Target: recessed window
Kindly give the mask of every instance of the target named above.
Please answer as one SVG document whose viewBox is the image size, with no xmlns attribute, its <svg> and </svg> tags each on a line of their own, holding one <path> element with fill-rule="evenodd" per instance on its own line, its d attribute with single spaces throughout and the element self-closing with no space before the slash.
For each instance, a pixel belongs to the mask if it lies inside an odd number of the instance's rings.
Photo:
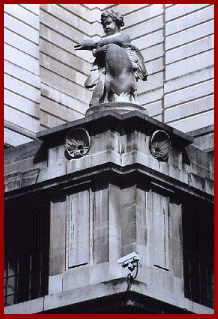
<svg viewBox="0 0 218 319">
<path fill-rule="evenodd" d="M 199 303 L 205 306 L 213 308 L 214 306 L 214 234 L 213 211 L 213 205 L 203 200 L 192 199 L 186 202 L 183 206 L 184 251 L 184 268 L 185 290 L 185 297 L 197 303 Z"/>
<path fill-rule="evenodd" d="M 48 267 L 49 245 L 49 203 L 45 196 L 37 193 L 18 197 L 5 201 L 5 223 L 4 238 L 5 242 L 4 265 L 4 305 L 7 306 L 41 297 L 47 294 L 48 290 Z"/>
</svg>

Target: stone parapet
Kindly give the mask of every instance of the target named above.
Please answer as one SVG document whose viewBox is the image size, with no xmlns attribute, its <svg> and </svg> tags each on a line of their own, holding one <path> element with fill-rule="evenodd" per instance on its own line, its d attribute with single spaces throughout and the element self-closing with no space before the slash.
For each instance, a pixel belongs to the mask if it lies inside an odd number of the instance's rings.
<svg viewBox="0 0 218 319">
<path fill-rule="evenodd" d="M 29 186 L 39 187 L 43 184 L 58 178 L 67 179 L 72 174 L 81 175 L 88 169 L 93 171 L 95 167 L 104 166 L 112 167 L 113 166 L 123 174 L 132 165 L 136 165 L 138 171 L 155 176 L 169 184 L 173 183 L 189 191 L 191 189 L 213 195 L 211 187 L 213 183 L 213 165 L 212 156 L 201 151 L 189 145 L 193 142 L 193 138 L 138 111 L 118 111 L 115 109 L 91 114 L 82 119 L 40 132 L 37 135 L 39 140 L 10 149 L 5 151 L 5 192 Z M 81 128 L 86 130 L 90 137 L 90 148 L 88 154 L 76 159 L 67 157 L 66 150 L 66 137 L 74 128 Z M 159 161 L 151 154 L 150 147 L 151 137 L 153 133 L 158 131 L 164 131 L 169 135 L 171 146 L 167 161 Z M 12 175 L 10 174 L 16 174 L 16 183 Z M 130 103 L 123 103 L 125 108 Z"/>
</svg>

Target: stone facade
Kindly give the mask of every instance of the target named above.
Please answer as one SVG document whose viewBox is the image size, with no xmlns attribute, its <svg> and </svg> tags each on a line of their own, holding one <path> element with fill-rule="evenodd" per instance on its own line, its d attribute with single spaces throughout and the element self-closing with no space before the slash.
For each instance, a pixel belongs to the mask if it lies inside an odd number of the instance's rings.
<svg viewBox="0 0 218 319">
<path fill-rule="evenodd" d="M 147 109 L 149 115 L 195 137 L 196 146 L 207 151 L 213 151 L 213 92 L 214 65 L 213 56 L 214 52 L 213 23 L 214 7 L 210 4 L 169 4 L 92 5 L 68 4 L 16 5 L 5 5 L 5 143 L 14 146 L 27 142 L 35 138 L 37 131 L 72 121 L 83 117 L 88 107 L 91 93 L 84 88 L 84 82 L 90 69 L 93 58 L 91 52 L 74 52 L 74 45 L 89 37 L 97 40 L 104 35 L 99 21 L 101 12 L 107 8 L 119 11 L 124 15 L 125 25 L 122 32 L 129 34 L 132 42 L 140 49 L 144 57 L 149 76 L 148 81 L 139 83 L 139 104 Z"/>
<path fill-rule="evenodd" d="M 50 203 L 47 207 L 50 218 L 50 231 L 48 293 L 42 298 L 6 307 L 4 313 L 58 313 L 79 311 L 68 308 L 95 298 L 107 298 L 101 311 L 105 312 L 111 295 L 128 292 L 127 270 L 118 265 L 117 259 L 134 251 L 139 253 L 141 266 L 131 289 L 136 295 L 163 303 L 163 313 L 167 304 L 180 313 L 213 313 L 213 310 L 190 300 L 184 294 L 184 239 L 185 233 L 183 228 L 184 218 L 183 206 L 194 197 L 198 202 L 205 201 L 210 205 L 213 200 L 213 168 L 212 156 L 192 147 L 193 138 L 138 111 L 117 111 L 113 110 L 92 114 L 82 119 L 37 133 L 38 140 L 5 151 L 5 196 L 6 204 L 27 194 L 41 193 Z M 66 137 L 76 129 L 85 129 L 90 136 L 90 148 L 88 153 L 82 157 L 70 159 L 66 153 Z M 167 160 L 161 161 L 155 158 L 150 151 L 152 133 L 162 130 L 168 134 L 171 144 Z M 213 212 L 208 208 L 207 217 L 211 219 Z M 134 293 L 130 299 L 134 301 L 136 297 Z M 140 301 L 145 306 L 148 301 Z M 157 308 L 152 310 L 159 313 Z"/>
<path fill-rule="evenodd" d="M 4 7 L 4 69 L 5 74 L 4 81 L 5 84 L 4 99 L 5 104 L 4 109 L 5 129 L 4 131 L 6 144 L 14 146 L 29 142 L 35 139 L 36 134 L 40 129 L 40 100 L 41 94 L 40 90 L 41 86 L 39 59 L 39 39 L 40 17 L 39 5 L 15 5 L 5 4 Z"/>
<path fill-rule="evenodd" d="M 31 5 L 5 4 L 5 219 L 5 314 L 82 313 L 181 313 L 213 314 L 213 91 L 213 4 L 137 4 L 128 5 L 116 4 L 51 4 Z M 99 16 L 107 7 L 124 14 L 125 25 L 123 31 L 142 52 L 148 72 L 148 82 L 139 82 L 138 97 L 140 105 L 124 103 L 108 103 L 98 108 L 88 108 L 92 93 L 84 88 L 84 82 L 90 70 L 93 59 L 91 52 L 74 51 L 74 45 L 87 38 L 100 39 L 103 35 Z M 119 258 L 135 251 L 140 255 L 140 267 L 136 278 L 131 285 L 127 277 L 129 271 L 117 262 Z"/>
</svg>

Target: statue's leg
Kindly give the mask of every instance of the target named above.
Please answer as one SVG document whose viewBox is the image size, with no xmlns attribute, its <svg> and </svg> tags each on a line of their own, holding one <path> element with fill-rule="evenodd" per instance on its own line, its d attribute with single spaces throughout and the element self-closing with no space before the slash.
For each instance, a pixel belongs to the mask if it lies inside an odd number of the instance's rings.
<svg viewBox="0 0 218 319">
<path fill-rule="evenodd" d="M 91 100 L 89 104 L 90 107 L 96 104 L 103 103 L 106 94 L 104 86 L 105 82 L 105 76 L 103 73 L 99 79 L 98 83 L 93 91 L 92 99 Z"/>
<path fill-rule="evenodd" d="M 90 73 L 87 78 L 84 84 L 85 87 L 91 90 L 92 90 L 94 86 L 95 87 L 98 82 L 99 79 L 101 75 L 101 73 L 96 65 L 94 65 L 90 71 Z"/>
<path fill-rule="evenodd" d="M 111 91 L 113 90 L 109 90 L 108 95 L 108 102 L 115 102 L 116 100 L 115 94 Z"/>
</svg>

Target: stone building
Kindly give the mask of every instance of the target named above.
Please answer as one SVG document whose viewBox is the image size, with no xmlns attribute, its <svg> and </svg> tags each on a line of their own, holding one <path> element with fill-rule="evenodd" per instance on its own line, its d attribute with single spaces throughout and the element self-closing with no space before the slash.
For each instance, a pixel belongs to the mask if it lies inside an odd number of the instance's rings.
<svg viewBox="0 0 218 319">
<path fill-rule="evenodd" d="M 213 117 L 214 103 L 213 97 L 214 61 L 214 6 L 210 4 L 97 4 L 39 4 L 5 4 L 5 47 L 4 51 L 5 91 L 5 124 L 4 128 L 5 146 L 5 313 L 186 313 L 213 314 L 213 141 L 214 121 Z M 118 11 L 124 15 L 125 26 L 121 29 L 130 36 L 132 43 L 138 47 L 143 55 L 148 73 L 148 82 L 139 82 L 138 98 L 141 109 L 137 110 L 118 111 L 110 109 L 94 114 L 87 113 L 91 93 L 83 86 L 93 61 L 92 53 L 87 51 L 74 51 L 74 45 L 87 38 L 100 39 L 103 35 L 100 19 L 101 12 L 108 8 Z M 132 284 L 127 277 L 129 271 L 118 263 L 118 259 L 133 252 L 139 253 L 141 266 Z M 157 141 L 159 146 L 165 145 L 164 156 L 151 150 Z M 78 146 L 73 156 L 66 147 L 67 142 Z M 81 150 L 85 153 L 80 158 Z"/>
</svg>

